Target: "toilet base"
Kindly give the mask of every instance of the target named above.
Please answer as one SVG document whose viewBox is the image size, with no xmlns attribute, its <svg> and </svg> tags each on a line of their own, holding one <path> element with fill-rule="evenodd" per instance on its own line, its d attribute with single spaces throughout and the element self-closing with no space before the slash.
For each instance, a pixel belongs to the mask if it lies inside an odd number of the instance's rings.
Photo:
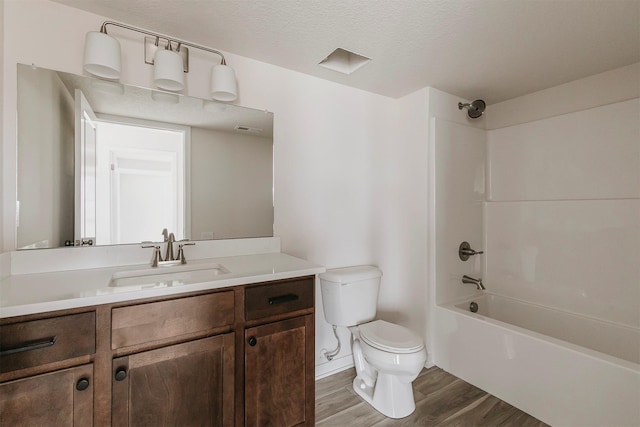
<svg viewBox="0 0 640 427">
<path fill-rule="evenodd" d="M 412 382 L 404 382 L 400 380 L 398 376 L 386 374 L 379 372 L 374 387 L 369 387 L 360 378 L 356 377 L 353 382 L 354 391 L 375 409 L 387 417 L 392 418 L 403 418 L 411 414 L 415 411 L 415 404 L 412 386 Z"/>
</svg>

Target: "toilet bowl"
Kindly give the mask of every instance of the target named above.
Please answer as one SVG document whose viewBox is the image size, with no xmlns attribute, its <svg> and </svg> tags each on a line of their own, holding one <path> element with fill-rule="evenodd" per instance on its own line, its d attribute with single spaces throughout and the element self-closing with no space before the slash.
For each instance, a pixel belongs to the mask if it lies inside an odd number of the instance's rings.
<svg viewBox="0 0 640 427">
<path fill-rule="evenodd" d="M 349 328 L 352 334 L 352 348 L 357 374 L 353 384 L 354 391 L 366 401 L 385 416 L 392 418 L 403 418 L 414 412 L 415 406 L 412 383 L 423 368 L 427 358 L 427 353 L 421 338 L 404 327 L 380 320 L 376 320 L 359 326 Z"/>
<path fill-rule="evenodd" d="M 415 409 L 412 383 L 423 368 L 427 358 L 427 352 L 422 338 L 405 327 L 382 320 L 373 320 L 375 316 L 380 279 L 382 272 L 373 266 L 359 266 L 329 270 L 319 275 L 325 316 L 330 325 L 347 327 L 351 331 L 352 351 L 357 374 L 353 382 L 353 388 L 358 395 L 384 415 L 391 418 L 402 418 L 411 414 Z"/>
</svg>

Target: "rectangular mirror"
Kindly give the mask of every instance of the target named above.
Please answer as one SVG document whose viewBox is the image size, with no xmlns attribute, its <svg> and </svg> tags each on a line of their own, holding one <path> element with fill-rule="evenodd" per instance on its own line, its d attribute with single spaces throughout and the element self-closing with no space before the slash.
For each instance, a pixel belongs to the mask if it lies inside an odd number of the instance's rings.
<svg viewBox="0 0 640 427">
<path fill-rule="evenodd" d="M 273 236 L 273 113 L 243 107 L 18 64 L 17 221 L 17 249 L 52 248 L 64 246 L 127 244 L 161 240 L 164 227 L 175 234 L 176 239 L 205 240 Z"/>
</svg>

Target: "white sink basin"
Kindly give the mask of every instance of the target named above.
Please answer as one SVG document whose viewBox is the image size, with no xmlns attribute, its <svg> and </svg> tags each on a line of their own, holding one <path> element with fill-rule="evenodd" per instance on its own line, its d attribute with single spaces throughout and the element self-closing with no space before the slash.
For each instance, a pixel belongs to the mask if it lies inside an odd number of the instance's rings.
<svg viewBox="0 0 640 427">
<path fill-rule="evenodd" d="M 148 288 L 178 286 L 189 284 L 208 282 L 216 279 L 221 275 L 231 273 L 223 266 L 216 263 L 203 263 L 201 264 L 190 264 L 160 267 L 136 270 L 130 270 L 119 272 L 113 274 L 109 284 L 110 287 L 129 287 Z"/>
</svg>

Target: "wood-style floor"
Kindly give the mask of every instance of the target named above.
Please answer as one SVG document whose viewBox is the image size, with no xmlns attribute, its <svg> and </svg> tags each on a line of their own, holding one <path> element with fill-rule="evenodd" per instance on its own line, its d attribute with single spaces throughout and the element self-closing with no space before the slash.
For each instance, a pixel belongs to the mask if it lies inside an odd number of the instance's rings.
<svg viewBox="0 0 640 427">
<path fill-rule="evenodd" d="M 365 402 L 353 391 L 352 382 L 356 373 L 353 368 L 320 380 L 316 381 L 316 426 L 348 427 L 391 426 L 495 426 L 542 427 L 546 424 L 497 398 L 436 367 L 423 370 L 413 384 L 414 394 L 416 402 L 416 411 L 409 416 L 401 419 L 388 419 Z"/>
</svg>

